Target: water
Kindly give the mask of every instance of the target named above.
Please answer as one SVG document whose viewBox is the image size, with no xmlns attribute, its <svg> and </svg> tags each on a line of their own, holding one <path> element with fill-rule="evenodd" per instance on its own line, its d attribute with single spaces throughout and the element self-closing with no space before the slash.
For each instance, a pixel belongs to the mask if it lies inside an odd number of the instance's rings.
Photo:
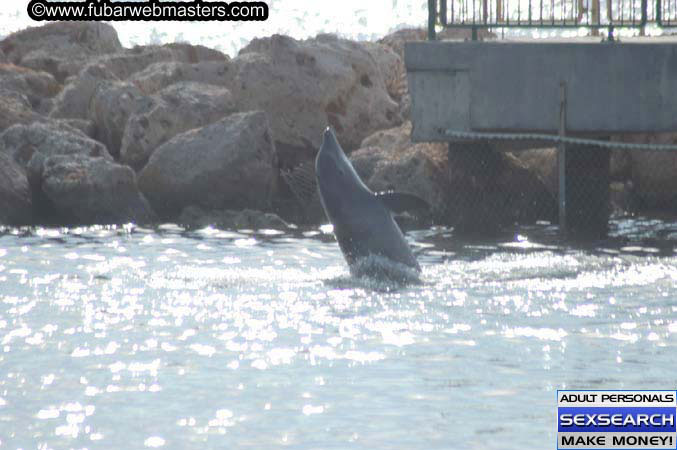
<svg viewBox="0 0 677 450">
<path fill-rule="evenodd" d="M 169 225 L 152 230 L 130 226 L 24 230 L 8 229 L 0 234 L 0 439 L 7 448 L 276 448 L 484 448 L 494 449 L 553 448 L 555 441 L 555 390 L 565 388 L 676 388 L 677 352 L 677 225 L 658 221 L 628 219 L 615 221 L 611 240 L 584 246 L 561 245 L 546 225 L 494 240 L 462 241 L 444 228 L 409 233 L 423 268 L 423 285 L 403 287 L 352 279 L 327 228 L 292 232 L 228 232 L 209 228 L 191 232 Z"/>
</svg>

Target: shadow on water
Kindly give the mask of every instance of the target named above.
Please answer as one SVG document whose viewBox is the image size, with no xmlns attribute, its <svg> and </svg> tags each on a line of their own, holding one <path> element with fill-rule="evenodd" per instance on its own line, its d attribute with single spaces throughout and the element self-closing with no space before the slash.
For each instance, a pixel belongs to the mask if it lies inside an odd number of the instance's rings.
<svg viewBox="0 0 677 450">
<path fill-rule="evenodd" d="M 410 236 L 414 238 L 417 256 L 439 263 L 452 260 L 477 261 L 498 253 L 535 253 L 547 251 L 559 254 L 578 252 L 594 256 L 624 255 L 666 257 L 676 256 L 677 252 L 677 221 L 642 217 L 615 217 L 610 220 L 608 236 L 603 239 L 588 239 L 577 236 L 561 237 L 558 227 L 546 222 L 542 222 L 535 225 L 517 227 L 489 236 L 458 236 L 451 228 L 437 227 L 409 232 Z"/>
<path fill-rule="evenodd" d="M 613 217 L 609 223 L 609 231 L 606 238 L 591 240 L 574 236 L 562 237 L 556 225 L 546 222 L 504 230 L 491 236 L 461 236 L 451 228 L 435 226 L 425 229 L 408 231 L 407 235 L 417 257 L 424 264 L 438 264 L 450 261 L 479 261 L 496 254 L 507 253 L 531 254 L 541 252 L 551 252 L 557 254 L 582 253 L 594 256 L 631 255 L 642 257 L 671 257 L 677 255 L 677 222 L 675 218 L 663 219 L 638 216 Z M 280 248 L 287 245 L 296 246 L 301 242 L 308 239 L 332 246 L 336 245 L 332 232 L 322 228 L 297 228 L 286 230 L 241 230 L 233 231 L 210 228 L 188 230 L 173 224 L 165 224 L 150 228 L 143 228 L 129 224 L 119 225 L 61 228 L 24 227 L 16 228 L 0 226 L 0 238 L 15 238 L 24 245 L 51 243 L 68 247 L 83 244 L 103 244 L 111 238 L 152 234 L 162 237 L 178 236 L 199 242 L 212 239 L 224 244 L 232 243 L 244 239 L 253 239 L 261 247 Z M 395 281 L 386 279 L 376 274 L 376 276 L 341 276 L 326 282 L 338 288 L 354 287 L 380 291 L 398 290 L 422 282 L 415 277 L 395 277 Z"/>
</svg>

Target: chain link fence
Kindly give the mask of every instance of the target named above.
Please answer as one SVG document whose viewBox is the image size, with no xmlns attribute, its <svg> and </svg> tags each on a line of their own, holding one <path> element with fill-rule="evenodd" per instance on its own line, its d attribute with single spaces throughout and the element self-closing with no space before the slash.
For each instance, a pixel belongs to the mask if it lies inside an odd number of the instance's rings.
<svg viewBox="0 0 677 450">
<path fill-rule="evenodd" d="M 609 221 L 620 217 L 642 215 L 677 221 L 677 134 L 639 135 L 631 137 L 613 137 L 607 141 L 548 135 L 449 132 L 450 142 L 442 169 L 446 174 L 444 178 L 434 180 L 435 188 L 443 194 L 429 201 L 432 207 L 432 223 L 453 227 L 460 234 L 488 234 L 516 226 L 529 224 L 558 225 L 561 220 L 560 190 L 565 189 L 565 221 L 570 235 L 601 237 L 609 231 Z M 298 221 L 302 223 L 318 223 L 325 220 L 318 196 L 313 163 L 309 161 L 282 173 L 282 178 L 291 192 Z M 542 147 L 510 152 L 515 141 L 540 142 Z M 432 180 L 401 180 L 403 185 L 412 185 L 412 181 L 430 185 Z M 563 184 L 560 178 L 560 165 L 563 161 L 567 165 Z M 560 161 L 558 148 L 564 144 L 566 149 L 565 158 Z"/>
<path fill-rule="evenodd" d="M 659 217 L 669 222 L 677 222 L 677 144 L 677 134 L 646 134 L 631 136 L 614 136 L 608 141 L 551 138 L 551 142 L 570 142 L 566 147 L 566 169 L 564 185 L 560 185 L 558 147 L 535 149 L 514 153 L 521 163 L 540 176 L 550 193 L 558 197 L 562 187 L 566 194 L 566 223 L 572 234 L 603 234 L 607 231 L 608 219 L 633 216 Z"/>
</svg>

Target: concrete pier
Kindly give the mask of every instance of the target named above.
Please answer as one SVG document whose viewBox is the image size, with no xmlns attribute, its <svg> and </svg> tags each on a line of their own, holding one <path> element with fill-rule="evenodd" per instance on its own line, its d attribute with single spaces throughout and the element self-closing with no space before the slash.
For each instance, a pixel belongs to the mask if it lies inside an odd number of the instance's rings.
<svg viewBox="0 0 677 450">
<path fill-rule="evenodd" d="M 493 148 L 508 151 L 530 148 L 554 147 L 553 141 L 545 142 L 523 136 L 536 134 L 577 138 L 605 139 L 611 135 L 677 131 L 677 73 L 677 46 L 674 39 L 652 39 L 615 43 L 588 40 L 575 41 L 481 42 L 435 41 L 406 43 L 405 59 L 412 102 L 412 141 L 456 141 L 458 133 L 468 133 L 490 141 Z M 560 221 L 562 231 L 595 236 L 605 234 L 609 212 L 609 150 L 602 146 L 566 146 L 560 185 L 562 195 Z M 506 133 L 523 135 L 521 139 L 506 139 Z"/>
</svg>

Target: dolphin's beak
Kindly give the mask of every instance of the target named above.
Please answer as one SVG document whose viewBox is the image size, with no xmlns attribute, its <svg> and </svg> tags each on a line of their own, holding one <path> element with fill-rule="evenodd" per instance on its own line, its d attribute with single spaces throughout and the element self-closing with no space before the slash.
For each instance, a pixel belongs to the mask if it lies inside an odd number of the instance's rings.
<svg viewBox="0 0 677 450">
<path fill-rule="evenodd" d="M 322 148 L 330 148 L 330 146 L 333 146 L 334 148 L 339 147 L 337 139 L 331 127 L 327 127 L 324 132 L 323 137 Z"/>
</svg>

